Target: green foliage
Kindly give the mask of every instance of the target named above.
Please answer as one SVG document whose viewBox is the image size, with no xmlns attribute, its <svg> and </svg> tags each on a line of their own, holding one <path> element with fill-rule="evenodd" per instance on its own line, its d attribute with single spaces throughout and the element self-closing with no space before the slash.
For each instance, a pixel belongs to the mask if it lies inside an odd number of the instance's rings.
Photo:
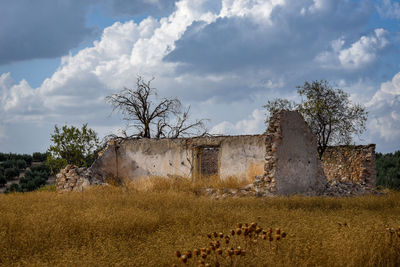
<svg viewBox="0 0 400 267">
<path fill-rule="evenodd" d="M 45 185 L 46 182 L 50 174 L 50 172 L 49 168 L 46 164 L 42 164 L 42 165 L 31 167 L 24 175 L 19 181 L 19 184 L 14 183 L 8 188 L 7 188 L 6 192 L 28 192 L 33 191 Z"/>
<path fill-rule="evenodd" d="M 27 164 L 25 160 L 21 159 L 8 159 L 8 160 L 2 163 L 1 165 L 3 169 L 15 168 L 20 170 L 24 170 L 27 166 Z"/>
<path fill-rule="evenodd" d="M 4 153 L 0 153 L 0 162 L 18 160 L 24 160 L 28 166 L 30 166 L 32 162 L 32 156 L 27 154 L 22 154 Z"/>
<path fill-rule="evenodd" d="M 385 154 L 379 153 L 376 154 L 376 158 L 377 180 L 377 185 L 378 185 L 394 189 L 400 190 L 400 151 L 396 151 L 395 153 L 389 153 Z"/>
<path fill-rule="evenodd" d="M 48 150 L 47 159 L 47 163 L 50 168 L 51 173 L 56 173 L 68 164 L 72 164 L 81 167 L 86 167 L 91 165 L 95 159 L 95 153 L 99 146 L 99 140 L 95 131 L 87 127 L 87 124 L 84 124 L 81 129 L 73 126 L 68 127 L 66 124 L 61 129 L 56 125 L 54 130 L 54 134 L 50 137 L 53 143 Z"/>
<path fill-rule="evenodd" d="M 32 156 L 34 162 L 42 162 L 46 161 L 47 157 L 47 153 L 34 152 Z"/>
<path fill-rule="evenodd" d="M 282 109 L 297 110 L 301 113 L 313 132 L 317 136 L 318 148 L 318 152 L 321 159 L 328 145 L 347 145 L 351 143 L 353 139 L 353 135 L 359 135 L 365 131 L 365 125 L 367 118 L 367 113 L 364 107 L 358 104 L 352 104 L 349 99 L 349 95 L 341 89 L 335 89 L 325 80 L 320 81 L 306 82 L 301 86 L 297 86 L 299 96 L 302 98 L 301 103 L 297 103 L 283 99 L 276 99 L 272 101 L 268 101 L 265 106 L 271 115 L 277 110 Z"/>
<path fill-rule="evenodd" d="M 0 173 L 0 187 L 4 187 L 7 182 L 7 179 L 5 178 L 3 173 Z"/>
<path fill-rule="evenodd" d="M 19 170 L 16 168 L 13 167 L 5 169 L 4 174 L 4 175 L 7 180 L 11 180 L 19 175 Z"/>
<path fill-rule="evenodd" d="M 3 192 L 6 194 L 16 192 L 20 192 L 20 188 L 18 184 L 17 183 L 13 183 Z"/>
<path fill-rule="evenodd" d="M 19 160 L 16 160 L 16 164 L 15 166 L 20 170 L 24 170 L 27 166 L 27 162 L 26 164 L 25 160 L 21 159 L 17 159 Z"/>
</svg>

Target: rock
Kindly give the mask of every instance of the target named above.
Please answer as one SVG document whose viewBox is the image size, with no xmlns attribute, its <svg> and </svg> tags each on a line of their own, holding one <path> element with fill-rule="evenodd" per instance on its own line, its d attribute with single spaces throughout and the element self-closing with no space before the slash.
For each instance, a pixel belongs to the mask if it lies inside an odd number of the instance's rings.
<svg viewBox="0 0 400 267">
<path fill-rule="evenodd" d="M 86 188 L 92 185 L 105 185 L 105 184 L 100 177 L 94 175 L 90 169 L 84 168 L 79 168 L 73 165 L 68 165 L 63 169 L 59 172 L 56 176 L 56 189 L 61 192 L 66 191 L 82 191 Z"/>
</svg>

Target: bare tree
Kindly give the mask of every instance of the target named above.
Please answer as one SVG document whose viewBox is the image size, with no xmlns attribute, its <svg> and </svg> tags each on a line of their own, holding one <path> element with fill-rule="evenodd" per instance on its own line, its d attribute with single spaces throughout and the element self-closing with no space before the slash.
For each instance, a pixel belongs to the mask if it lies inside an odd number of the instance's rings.
<svg viewBox="0 0 400 267">
<path fill-rule="evenodd" d="M 183 136 L 202 135 L 206 134 L 205 119 L 197 120 L 190 123 L 189 116 L 190 107 L 184 110 L 180 101 L 176 98 L 163 98 L 157 101 L 157 90 L 151 87 L 152 79 L 146 82 L 141 76 L 137 77 L 136 88 L 125 88 L 120 92 L 106 97 L 106 101 L 113 106 L 113 111 L 117 110 L 123 114 L 123 119 L 128 121 L 128 126 L 136 128 L 134 136 L 146 138 L 161 138 L 166 137 L 175 138 Z"/>
</svg>

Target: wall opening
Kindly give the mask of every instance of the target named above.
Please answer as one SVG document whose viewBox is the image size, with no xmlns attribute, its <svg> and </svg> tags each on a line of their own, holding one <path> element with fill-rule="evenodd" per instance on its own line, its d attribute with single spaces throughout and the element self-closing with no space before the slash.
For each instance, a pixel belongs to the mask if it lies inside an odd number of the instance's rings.
<svg viewBox="0 0 400 267">
<path fill-rule="evenodd" d="M 218 175 L 219 167 L 219 152 L 220 148 L 215 146 L 213 147 L 201 147 L 198 152 L 198 168 L 199 166 L 198 173 L 199 173 L 201 177 L 205 177 L 213 175 Z"/>
</svg>

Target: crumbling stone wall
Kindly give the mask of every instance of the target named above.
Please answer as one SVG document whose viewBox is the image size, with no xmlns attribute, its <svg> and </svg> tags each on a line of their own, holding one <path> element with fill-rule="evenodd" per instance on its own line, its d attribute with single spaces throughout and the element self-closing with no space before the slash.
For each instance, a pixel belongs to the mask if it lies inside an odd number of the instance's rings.
<svg viewBox="0 0 400 267">
<path fill-rule="evenodd" d="M 338 181 L 356 183 L 364 183 L 374 188 L 376 184 L 375 146 L 374 144 L 363 146 L 336 146 L 328 147 L 323 156 L 322 160 L 322 164 L 326 176 L 329 181 Z"/>
<path fill-rule="evenodd" d="M 326 183 L 326 179 L 321 165 L 317 155 L 317 142 L 315 136 L 301 115 L 296 111 L 287 111 L 283 110 L 275 113 L 271 118 L 266 134 L 266 143 L 265 172 L 263 176 L 258 178 L 254 183 L 257 188 L 275 194 L 283 195 L 298 194 L 308 194 L 312 195 L 319 194 L 324 190 Z"/>
<path fill-rule="evenodd" d="M 56 187 L 57 191 L 61 192 L 66 191 L 83 191 L 85 187 L 92 185 L 101 185 L 105 183 L 103 182 L 99 176 L 94 174 L 90 169 L 84 168 L 79 168 L 73 165 L 68 165 L 56 175 Z"/>
</svg>

